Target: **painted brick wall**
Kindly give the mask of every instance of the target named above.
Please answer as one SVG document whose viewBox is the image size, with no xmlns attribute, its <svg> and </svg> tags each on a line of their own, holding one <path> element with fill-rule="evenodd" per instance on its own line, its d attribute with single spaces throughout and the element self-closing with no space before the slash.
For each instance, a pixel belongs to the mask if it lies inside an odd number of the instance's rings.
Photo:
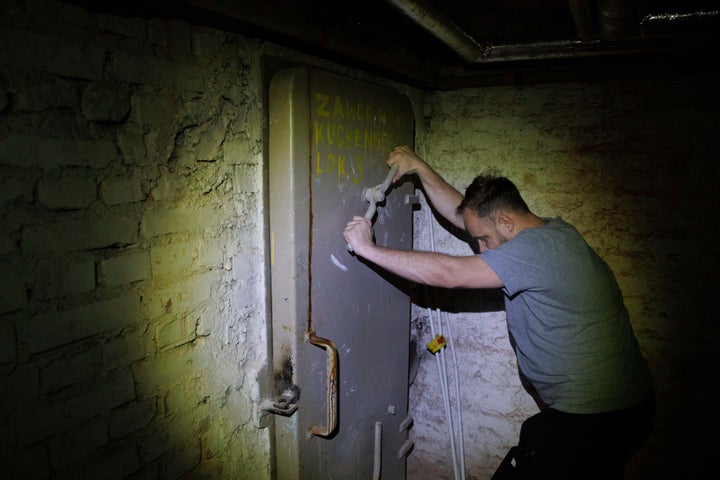
<svg viewBox="0 0 720 480">
<path fill-rule="evenodd" d="M 172 21 L 150 21 L 93 14 L 81 8 L 49 0 L 3 2 L 0 11 L 0 264 L 0 462 L 3 478 L 115 479 L 130 478 L 218 478 L 256 480 L 270 477 L 270 433 L 260 426 L 261 377 L 267 358 L 263 181 L 262 174 L 263 110 L 258 50 L 233 36 Z"/>
<path fill-rule="evenodd" d="M 695 478 L 705 463 L 698 458 L 713 458 L 700 432 L 714 413 L 709 386 L 717 383 L 718 303 L 717 299 L 719 254 L 717 212 L 719 204 L 720 98 L 714 76 L 475 89 L 433 94 L 426 105 L 418 151 L 461 191 L 486 167 L 493 166 L 516 182 L 534 212 L 544 216 L 559 216 L 576 225 L 614 270 L 624 294 L 639 341 L 654 371 L 658 400 L 658 419 L 653 437 L 628 468 L 628 479 Z M 460 369 L 468 478 L 488 479 L 509 447 L 516 443 L 521 421 L 537 410 L 520 387 L 504 324 L 504 313 L 493 312 L 493 298 L 446 298 L 445 308 L 462 310 L 448 313 Z M 415 419 L 416 452 L 409 458 L 409 478 L 454 479 L 436 361 L 422 350 L 420 370 L 411 390 L 412 409 Z M 436 226 L 434 237 L 437 251 L 470 255 L 469 248 Z M 423 212 L 416 220 L 416 248 L 429 249 L 429 229 Z M 418 336 L 429 342 L 428 312 L 423 308 L 414 309 L 414 322 Z"/>
</svg>

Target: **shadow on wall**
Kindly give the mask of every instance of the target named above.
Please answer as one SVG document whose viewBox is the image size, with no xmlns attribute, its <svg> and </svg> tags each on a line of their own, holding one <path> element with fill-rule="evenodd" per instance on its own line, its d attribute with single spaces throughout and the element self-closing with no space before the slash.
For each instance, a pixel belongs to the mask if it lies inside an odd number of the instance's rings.
<svg viewBox="0 0 720 480">
<path fill-rule="evenodd" d="M 439 309 L 444 312 L 451 313 L 484 313 L 504 311 L 504 298 L 501 289 L 450 289 L 417 285 L 412 292 L 412 302 L 421 308 Z"/>
<path fill-rule="evenodd" d="M 409 296 L 413 304 L 420 308 L 439 309 L 448 313 L 483 313 L 504 311 L 504 299 L 501 289 L 463 289 L 459 288 L 453 289 L 433 287 L 412 282 L 395 275 L 362 258 L 358 259 L 383 279 Z"/>
</svg>

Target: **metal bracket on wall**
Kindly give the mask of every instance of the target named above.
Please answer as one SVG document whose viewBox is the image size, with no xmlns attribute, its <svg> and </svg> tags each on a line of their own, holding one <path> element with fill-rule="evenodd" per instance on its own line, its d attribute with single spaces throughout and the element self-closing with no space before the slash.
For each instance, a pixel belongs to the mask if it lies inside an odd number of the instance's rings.
<svg viewBox="0 0 720 480">
<path fill-rule="evenodd" d="M 288 385 L 282 389 L 276 400 L 271 401 L 267 401 L 264 403 L 262 408 L 267 412 L 284 416 L 292 416 L 294 412 L 298 409 L 297 403 L 299 395 L 299 388 L 295 385 Z"/>
</svg>

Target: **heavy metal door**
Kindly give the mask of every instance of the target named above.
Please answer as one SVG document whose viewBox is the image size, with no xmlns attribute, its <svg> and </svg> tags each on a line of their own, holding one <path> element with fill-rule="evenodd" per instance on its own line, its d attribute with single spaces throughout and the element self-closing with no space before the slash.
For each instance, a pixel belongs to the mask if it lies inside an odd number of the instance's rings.
<svg viewBox="0 0 720 480">
<path fill-rule="evenodd" d="M 278 73 L 271 82 L 269 105 L 270 109 L 269 215 L 270 219 L 273 355 L 276 395 L 269 410 L 275 414 L 276 468 L 278 480 L 405 479 L 406 457 L 412 445 L 407 435 L 411 422 L 407 412 L 410 302 L 406 283 L 352 256 L 341 232 L 353 215 L 368 214 L 375 202 L 363 197 L 365 189 L 381 185 L 388 178 L 387 155 L 397 144 L 413 145 L 414 117 L 408 99 L 392 90 L 313 69 L 297 68 Z M 377 244 L 404 249 L 412 249 L 412 187 L 408 184 L 390 187 L 377 207 L 374 219 Z"/>
</svg>

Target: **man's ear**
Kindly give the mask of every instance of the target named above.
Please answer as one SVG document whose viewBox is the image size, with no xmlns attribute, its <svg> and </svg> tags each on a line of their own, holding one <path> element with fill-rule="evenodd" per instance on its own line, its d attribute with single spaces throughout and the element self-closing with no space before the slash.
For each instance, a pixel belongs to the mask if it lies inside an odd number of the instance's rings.
<svg viewBox="0 0 720 480">
<path fill-rule="evenodd" d="M 506 213 L 499 213 L 496 218 L 496 223 L 497 227 L 505 237 L 510 237 L 514 231 L 516 226 L 514 218 L 510 215 Z"/>
</svg>

